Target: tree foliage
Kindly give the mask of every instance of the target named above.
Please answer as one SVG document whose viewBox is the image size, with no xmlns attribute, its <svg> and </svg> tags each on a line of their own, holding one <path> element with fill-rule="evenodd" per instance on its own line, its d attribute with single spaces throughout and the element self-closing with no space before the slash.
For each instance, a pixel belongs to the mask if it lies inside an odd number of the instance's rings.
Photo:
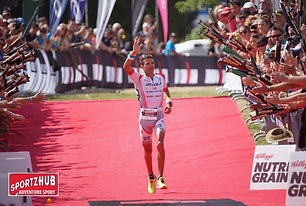
<svg viewBox="0 0 306 206">
<path fill-rule="evenodd" d="M 212 0 L 187 0 L 185 1 L 177 1 L 179 2 L 175 3 L 175 7 L 177 8 L 180 13 L 186 13 L 191 11 L 195 11 L 195 12 L 203 10 L 204 7 L 211 8 L 215 7 L 216 5 L 220 3 L 220 1 Z"/>
</svg>

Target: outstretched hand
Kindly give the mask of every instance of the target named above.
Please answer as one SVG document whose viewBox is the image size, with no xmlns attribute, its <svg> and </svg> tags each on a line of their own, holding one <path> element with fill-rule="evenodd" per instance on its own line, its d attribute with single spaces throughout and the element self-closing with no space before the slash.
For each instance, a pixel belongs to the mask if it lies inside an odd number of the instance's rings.
<svg viewBox="0 0 306 206">
<path fill-rule="evenodd" d="M 133 53 L 137 54 L 140 50 L 143 45 L 143 44 L 140 43 L 140 39 L 141 40 L 139 36 L 137 36 L 134 41 L 133 48 Z"/>
<path fill-rule="evenodd" d="M 33 97 L 33 102 L 35 103 L 39 103 L 44 101 L 48 99 L 46 98 L 48 98 L 46 94 L 41 94 L 43 93 L 40 92 L 36 93 Z"/>
</svg>

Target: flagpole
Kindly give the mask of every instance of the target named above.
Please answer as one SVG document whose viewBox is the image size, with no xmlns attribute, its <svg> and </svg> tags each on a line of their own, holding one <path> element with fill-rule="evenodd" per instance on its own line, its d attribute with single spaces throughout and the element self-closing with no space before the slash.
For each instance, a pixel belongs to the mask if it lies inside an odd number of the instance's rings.
<svg viewBox="0 0 306 206">
<path fill-rule="evenodd" d="M 85 7 L 85 24 L 87 28 L 89 26 L 88 13 L 88 2 L 87 0 Z"/>
<path fill-rule="evenodd" d="M 156 22 L 157 20 L 158 24 L 159 25 L 158 19 L 159 21 L 158 16 L 158 9 L 157 0 L 155 0 L 155 20 Z M 158 26 L 156 27 L 156 31 L 158 34 L 159 28 L 158 30 L 159 26 Z"/>
</svg>

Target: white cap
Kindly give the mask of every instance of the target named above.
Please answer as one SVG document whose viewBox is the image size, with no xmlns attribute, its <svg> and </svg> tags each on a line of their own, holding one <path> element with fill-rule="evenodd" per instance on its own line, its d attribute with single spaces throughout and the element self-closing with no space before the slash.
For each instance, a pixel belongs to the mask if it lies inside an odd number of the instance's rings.
<svg viewBox="0 0 306 206">
<path fill-rule="evenodd" d="M 247 9 L 252 7 L 256 9 L 256 6 L 251 2 L 247 2 L 243 5 L 242 9 Z"/>
</svg>

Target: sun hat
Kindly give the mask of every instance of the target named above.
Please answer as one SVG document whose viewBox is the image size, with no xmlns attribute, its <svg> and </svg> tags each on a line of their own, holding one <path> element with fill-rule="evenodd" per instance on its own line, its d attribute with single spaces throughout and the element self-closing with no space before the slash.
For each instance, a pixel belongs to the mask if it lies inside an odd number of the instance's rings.
<svg viewBox="0 0 306 206">
<path fill-rule="evenodd" d="M 293 137 L 293 136 L 292 132 L 287 129 L 283 128 L 273 128 L 275 129 L 271 129 L 267 134 L 266 137 L 266 141 L 269 143 L 273 143 L 285 140 Z"/>
</svg>

